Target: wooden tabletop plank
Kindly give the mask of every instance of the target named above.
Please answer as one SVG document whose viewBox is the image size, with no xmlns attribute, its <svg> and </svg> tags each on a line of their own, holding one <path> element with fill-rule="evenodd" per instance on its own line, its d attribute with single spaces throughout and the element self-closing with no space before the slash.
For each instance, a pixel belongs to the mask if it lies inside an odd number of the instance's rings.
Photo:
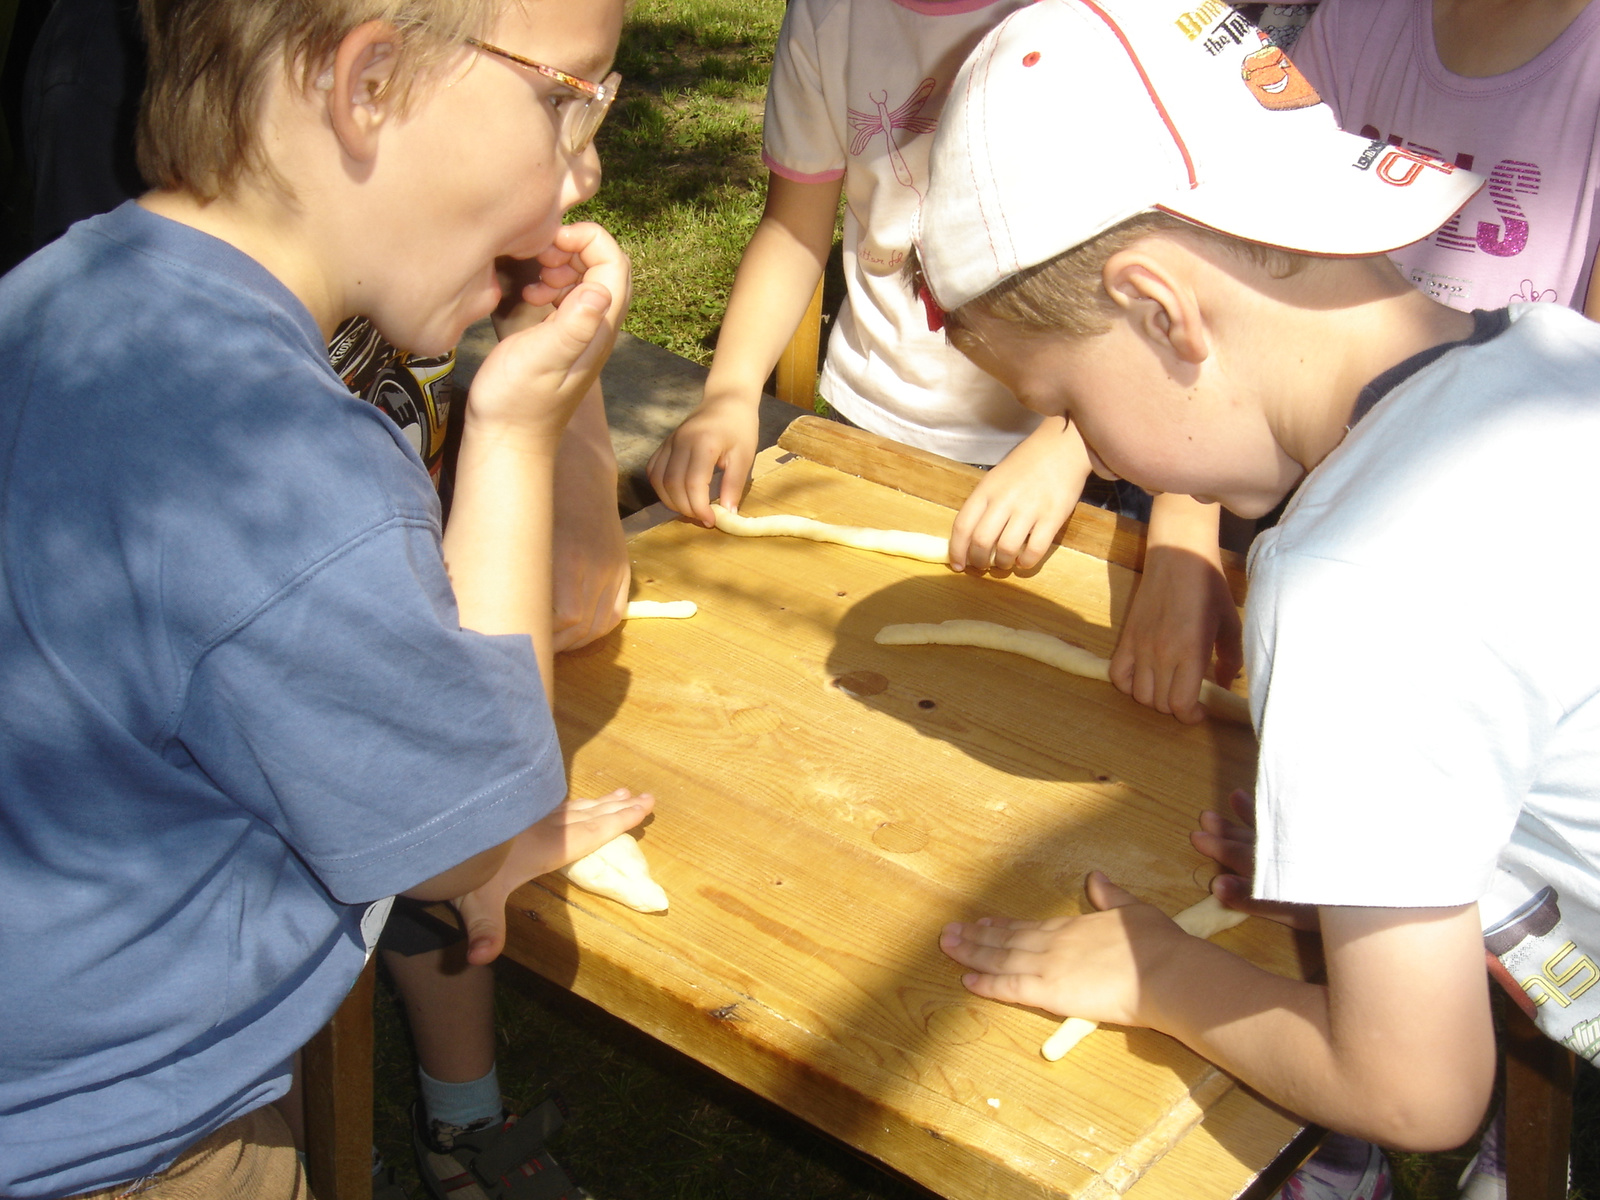
<svg viewBox="0 0 1600 1200">
<path fill-rule="evenodd" d="M 673 905 L 667 914 L 646 917 L 548 879 L 516 894 L 510 955 L 949 1197 L 1119 1195 L 1138 1185 L 1141 1200 L 1234 1195 L 1296 1131 L 1178 1043 L 1147 1031 L 1102 1029 L 1057 1065 L 1037 1053 L 1055 1018 L 971 997 L 935 941 L 943 922 L 989 914 L 1043 915 L 1083 911 L 1082 877 L 1095 866 L 1171 913 L 1199 898 L 1213 869 L 1186 841 L 1198 812 L 1249 781 L 1254 748 L 1247 730 L 1216 721 L 1188 728 L 1098 684 L 1010 654 L 954 647 L 878 647 L 871 637 L 883 623 L 969 617 L 1046 630 L 1106 655 L 1134 578 L 1127 569 L 1063 547 L 1029 580 L 959 577 L 943 567 L 788 539 L 740 539 L 679 521 L 653 528 L 630 541 L 638 598 L 696 600 L 701 614 L 689 621 L 638 621 L 557 663 L 559 725 L 578 795 L 624 786 L 654 791 L 659 803 L 641 843 Z M 950 508 L 797 458 L 756 480 L 742 512 L 786 511 L 842 523 L 942 532 Z M 1264 922 L 1247 922 L 1221 940 L 1270 970 L 1301 970 L 1292 936 Z M 1207 1191 L 1187 1190 L 1196 1171 L 1211 1176 Z"/>
</svg>

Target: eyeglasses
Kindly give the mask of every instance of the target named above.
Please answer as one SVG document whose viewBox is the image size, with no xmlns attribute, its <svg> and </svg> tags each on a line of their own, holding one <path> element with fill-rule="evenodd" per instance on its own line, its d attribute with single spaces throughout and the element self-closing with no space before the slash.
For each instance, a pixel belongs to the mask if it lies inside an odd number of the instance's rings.
<svg viewBox="0 0 1600 1200">
<path fill-rule="evenodd" d="M 469 37 L 464 39 L 468 45 L 530 70 L 554 81 L 583 97 L 582 105 L 567 105 L 562 108 L 562 127 L 569 153 L 578 154 L 587 148 L 609 111 L 622 82 L 621 75 L 613 71 L 598 84 L 531 60 L 497 46 Z"/>
</svg>

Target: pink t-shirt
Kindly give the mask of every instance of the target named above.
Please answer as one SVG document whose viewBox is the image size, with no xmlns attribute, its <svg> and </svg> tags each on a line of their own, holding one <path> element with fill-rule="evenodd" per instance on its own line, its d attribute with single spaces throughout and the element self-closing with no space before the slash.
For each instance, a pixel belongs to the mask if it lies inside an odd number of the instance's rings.
<svg viewBox="0 0 1600 1200">
<path fill-rule="evenodd" d="M 1417 286 L 1455 309 L 1496 308 L 1515 301 L 1552 301 L 1582 309 L 1600 235 L 1600 3 L 1591 3 L 1551 45 L 1523 67 L 1498 76 L 1475 78 L 1453 74 L 1439 62 L 1432 31 L 1432 0 L 1321 0 L 1316 16 L 1294 46 L 1293 57 L 1348 131 L 1421 150 L 1487 177 L 1489 184 L 1433 236 L 1395 251 L 1391 257 Z"/>
</svg>

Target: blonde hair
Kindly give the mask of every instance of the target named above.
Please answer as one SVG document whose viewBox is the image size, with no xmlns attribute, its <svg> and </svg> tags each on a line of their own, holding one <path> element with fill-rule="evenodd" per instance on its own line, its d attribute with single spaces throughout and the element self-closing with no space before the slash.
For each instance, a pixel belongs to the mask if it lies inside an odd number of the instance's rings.
<svg viewBox="0 0 1600 1200">
<path fill-rule="evenodd" d="M 271 175 L 257 127 L 271 71 L 282 70 L 301 87 L 309 87 L 350 31 L 369 21 L 387 21 L 400 32 L 395 71 L 384 88 L 403 107 L 420 75 L 449 56 L 466 36 L 486 36 L 506 0 L 141 0 L 141 13 L 148 52 L 148 80 L 138 122 L 137 161 L 146 182 L 156 188 L 184 191 L 205 202 L 228 193 L 246 172 L 256 170 Z"/>
<path fill-rule="evenodd" d="M 980 318 L 1037 333 L 1051 333 L 1080 338 L 1102 335 L 1111 328 L 1115 308 L 1104 287 L 1104 267 L 1113 256 L 1151 235 L 1172 236 L 1216 246 L 1267 271 L 1276 279 L 1298 273 L 1312 257 L 1236 238 L 1155 210 L 1137 215 L 1043 263 L 1021 270 L 943 318 L 950 341 L 960 349 L 979 341 L 972 319 Z"/>
</svg>

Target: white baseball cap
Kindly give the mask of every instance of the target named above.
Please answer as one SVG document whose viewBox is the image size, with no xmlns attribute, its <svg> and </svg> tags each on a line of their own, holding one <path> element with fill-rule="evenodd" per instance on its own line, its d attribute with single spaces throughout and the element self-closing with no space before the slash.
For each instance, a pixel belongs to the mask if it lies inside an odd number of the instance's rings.
<svg viewBox="0 0 1600 1200">
<path fill-rule="evenodd" d="M 929 187 L 913 226 L 913 238 L 932 298 L 943 310 L 955 310 L 1022 269 L 1047 261 L 1139 213 L 1159 210 L 1243 239 L 1306 253 L 1346 257 L 1385 253 L 1433 233 L 1482 186 L 1482 178 L 1426 155 L 1339 131 L 1331 111 L 1286 56 L 1223 0 L 1039 0 L 1002 21 L 972 52 L 954 83 L 933 145 Z"/>
</svg>

